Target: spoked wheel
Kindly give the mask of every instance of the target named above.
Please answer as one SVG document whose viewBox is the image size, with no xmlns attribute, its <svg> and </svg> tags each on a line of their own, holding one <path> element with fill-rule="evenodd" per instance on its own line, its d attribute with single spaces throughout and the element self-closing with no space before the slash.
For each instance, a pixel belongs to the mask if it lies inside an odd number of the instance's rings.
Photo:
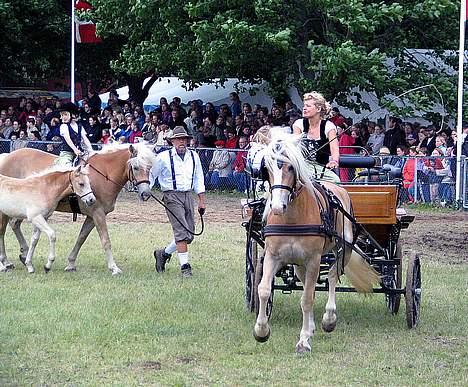
<svg viewBox="0 0 468 387">
<path fill-rule="evenodd" d="M 257 317 L 259 313 L 259 305 L 258 286 L 262 280 L 263 270 L 263 254 L 258 256 L 254 280 L 253 292 L 254 306 L 253 311 Z M 273 278 L 271 288 L 271 293 L 266 306 L 266 314 L 269 320 L 271 318 L 273 306 L 274 284 L 274 276 Z"/>
<path fill-rule="evenodd" d="M 248 238 L 246 248 L 246 258 L 245 281 L 245 297 L 246 307 L 250 312 L 254 312 L 255 308 L 255 297 L 254 288 L 255 276 L 258 258 L 258 251 L 259 247 L 257 242 L 252 238 Z"/>
<path fill-rule="evenodd" d="M 405 297 L 406 299 L 406 316 L 408 328 L 414 328 L 418 324 L 420 316 L 421 295 L 422 287 L 420 259 L 418 255 L 414 253 L 412 253 L 409 260 L 406 281 Z"/>
<path fill-rule="evenodd" d="M 388 281 L 386 283 L 387 288 L 394 290 L 395 289 L 401 289 L 402 285 L 402 260 L 403 256 L 400 242 L 398 241 L 394 258 L 400 262 L 395 267 L 391 268 L 392 278 Z M 387 309 L 393 314 L 397 314 L 399 310 L 401 297 L 401 293 L 387 293 L 385 294 Z"/>
</svg>

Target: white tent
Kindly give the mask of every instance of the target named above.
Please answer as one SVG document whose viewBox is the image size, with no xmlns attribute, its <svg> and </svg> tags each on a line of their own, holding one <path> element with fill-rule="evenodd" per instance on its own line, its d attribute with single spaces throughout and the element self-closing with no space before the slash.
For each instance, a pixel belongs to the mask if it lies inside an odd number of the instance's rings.
<svg viewBox="0 0 468 387">
<path fill-rule="evenodd" d="M 159 105 L 159 101 L 161 97 L 166 97 L 169 102 L 175 97 L 180 97 L 183 104 L 187 104 L 193 100 L 200 100 L 204 103 L 211 102 L 216 106 L 226 103 L 230 105 L 229 92 L 236 91 L 235 86 L 239 79 L 230 78 L 225 82 L 224 86 L 217 86 L 213 84 L 205 84 L 191 91 L 186 90 L 183 86 L 184 84 L 181 79 L 174 77 L 163 77 L 156 81 L 151 88 L 147 98 L 144 103 L 145 107 L 150 108 Z M 259 85 L 255 85 L 243 83 L 239 83 L 238 87 L 246 90 L 239 93 L 240 98 L 242 102 L 247 102 L 251 104 L 260 104 L 269 108 L 272 106 L 272 99 L 267 93 L 268 84 L 264 82 Z M 124 100 L 128 99 L 128 87 L 123 87 L 117 90 L 120 99 Z M 298 104 L 302 104 L 296 89 L 293 89 L 291 95 L 294 103 Z M 103 104 L 107 104 L 109 93 L 100 95 Z M 256 88 L 255 95 L 250 95 L 249 89 Z"/>
</svg>

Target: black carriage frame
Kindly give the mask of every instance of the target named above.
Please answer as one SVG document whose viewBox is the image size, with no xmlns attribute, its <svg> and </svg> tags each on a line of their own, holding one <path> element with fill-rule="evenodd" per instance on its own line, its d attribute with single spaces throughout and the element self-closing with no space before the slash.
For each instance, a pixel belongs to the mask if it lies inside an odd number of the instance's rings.
<svg viewBox="0 0 468 387">
<path fill-rule="evenodd" d="M 387 225 L 388 238 L 382 243 L 378 243 L 368 231 L 359 233 L 356 243 L 364 253 L 363 257 L 377 272 L 381 277 L 380 287 L 375 287 L 372 292 L 385 294 L 385 299 L 388 310 L 393 314 L 397 314 L 400 307 L 401 296 L 405 295 L 406 305 L 406 319 L 408 328 L 413 328 L 419 323 L 421 299 L 421 267 L 419 255 L 413 252 L 409 255 L 405 286 L 403 286 L 402 270 L 403 260 L 403 250 L 399 240 L 401 230 L 409 227 L 410 223 L 414 220 L 414 216 L 403 215 L 397 218 L 396 224 Z M 263 214 L 266 202 L 265 198 L 256 198 L 257 188 L 265 183 L 253 178 L 249 195 L 254 196 L 245 203 L 244 212 L 251 214 L 250 218 L 242 224 L 246 231 L 246 239 L 245 296 L 246 306 L 252 312 L 258 315 L 258 295 L 257 288 L 262 276 L 263 262 L 263 255 L 259 255 L 259 248 L 264 249 L 265 240 L 263 234 Z M 289 264 L 281 268 L 276 274 L 273 280 L 271 296 L 267 305 L 267 316 L 271 316 L 273 304 L 273 296 L 275 290 L 287 293 L 303 290 L 302 284 L 294 273 L 293 265 Z M 319 275 L 316 288 L 317 291 L 328 291 L 328 273 L 335 262 L 335 257 L 332 252 L 322 256 Z M 343 286 L 336 286 L 336 292 L 357 292 L 353 287 Z M 397 186 L 397 192 L 400 192 L 401 184 L 401 179 L 393 178 L 386 181 Z"/>
</svg>

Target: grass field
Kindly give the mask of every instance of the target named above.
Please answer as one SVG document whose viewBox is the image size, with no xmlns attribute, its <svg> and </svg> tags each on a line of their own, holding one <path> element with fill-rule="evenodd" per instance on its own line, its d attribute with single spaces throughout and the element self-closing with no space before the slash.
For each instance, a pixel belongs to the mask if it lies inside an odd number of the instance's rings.
<svg viewBox="0 0 468 387">
<path fill-rule="evenodd" d="M 9 231 L 6 241 L 10 259 L 18 265 L 15 271 L 0 274 L 0 385 L 120 385 L 423 385 L 468 385 L 468 351 L 467 346 L 468 318 L 468 272 L 466 264 L 448 265 L 437 259 L 423 262 L 423 294 L 420 325 L 414 331 L 406 328 L 404 299 L 398 316 L 392 316 L 386 310 L 383 295 L 361 296 L 354 294 L 338 294 L 338 327 L 332 334 L 325 334 L 319 328 L 312 342 L 312 354 L 304 356 L 295 356 L 294 349 L 301 325 L 300 293 L 288 295 L 276 294 L 271 326 L 273 335 L 266 344 L 257 344 L 251 335 L 255 317 L 246 311 L 243 300 L 244 274 L 244 233 L 239 225 L 208 225 L 206 233 L 195 241 L 191 249 L 194 278 L 182 281 L 175 258 L 162 276 L 155 273 L 152 251 L 155 246 L 162 246 L 171 237 L 168 225 L 136 223 L 112 225 L 110 230 L 116 260 L 125 274 L 114 278 L 107 272 L 102 251 L 94 231 L 78 258 L 78 273 L 64 273 L 65 258 L 78 232 L 79 224 L 55 224 L 58 233 L 58 258 L 51 272 L 46 274 L 42 271 L 47 249 L 46 238 L 42 237 L 34 260 L 37 272 L 30 276 L 17 259 L 16 246 Z M 319 293 L 315 309 L 317 323 L 324 310 L 325 294 Z"/>
</svg>

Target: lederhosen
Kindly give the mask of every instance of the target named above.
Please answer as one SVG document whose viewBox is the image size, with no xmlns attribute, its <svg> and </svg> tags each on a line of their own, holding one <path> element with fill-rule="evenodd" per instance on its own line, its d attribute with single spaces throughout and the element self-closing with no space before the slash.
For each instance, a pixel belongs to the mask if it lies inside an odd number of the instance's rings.
<svg viewBox="0 0 468 387">
<path fill-rule="evenodd" d="M 179 191 L 177 186 L 173 155 L 171 149 L 168 149 L 169 155 L 173 189 L 173 190 L 163 192 L 163 200 L 165 204 L 171 212 L 166 209 L 166 213 L 171 224 L 176 242 L 183 241 L 191 243 L 195 237 L 182 227 L 179 221 L 183 223 L 185 227 L 193 232 L 195 228 L 194 213 L 194 207 L 192 193 L 194 186 L 194 178 L 196 165 L 194 155 L 192 150 L 188 150 L 192 159 L 192 179 L 190 191 Z"/>
</svg>

